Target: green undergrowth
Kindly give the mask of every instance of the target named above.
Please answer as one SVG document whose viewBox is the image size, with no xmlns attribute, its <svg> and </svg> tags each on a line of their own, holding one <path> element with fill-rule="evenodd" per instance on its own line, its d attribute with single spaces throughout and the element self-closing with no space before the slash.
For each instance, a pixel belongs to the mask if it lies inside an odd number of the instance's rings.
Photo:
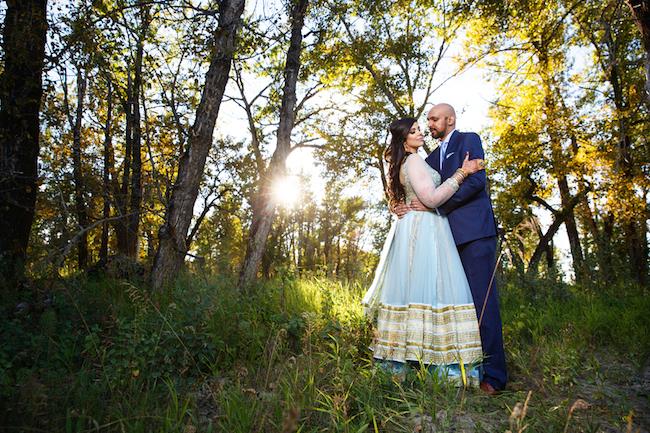
<svg viewBox="0 0 650 433">
<path fill-rule="evenodd" d="M 216 277 L 204 278 L 184 276 L 165 293 L 151 293 L 144 285 L 124 281 L 78 278 L 55 282 L 34 282 L 34 288 L 3 298 L 0 329 L 0 425 L 4 431 L 119 432 L 402 432 L 498 432 L 631 431 L 647 422 L 640 413 L 648 407 L 647 389 L 634 381 L 641 377 L 650 351 L 650 331 L 646 318 L 650 305 L 645 289 L 628 286 L 602 288 L 569 286 L 552 282 L 505 282 L 500 286 L 506 348 L 511 378 L 507 392 L 489 399 L 476 390 L 457 388 L 416 366 L 400 377 L 374 365 L 369 347 L 373 333 L 360 305 L 364 285 L 314 278 L 297 279 L 289 276 L 262 283 L 243 294 L 236 291 L 232 279 Z"/>
</svg>

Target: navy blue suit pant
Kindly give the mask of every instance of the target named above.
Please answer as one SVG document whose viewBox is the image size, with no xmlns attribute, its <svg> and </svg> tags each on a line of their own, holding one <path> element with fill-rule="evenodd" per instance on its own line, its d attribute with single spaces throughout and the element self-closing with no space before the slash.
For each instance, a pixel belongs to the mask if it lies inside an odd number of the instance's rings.
<svg viewBox="0 0 650 433">
<path fill-rule="evenodd" d="M 480 332 L 484 356 L 483 367 L 483 380 L 489 382 L 495 389 L 500 390 L 504 389 L 507 381 L 507 376 L 502 331 L 502 324 L 499 309 L 498 293 L 495 280 L 490 290 L 480 326 Z M 494 271 L 496 251 L 496 237 L 492 236 L 471 241 L 457 246 L 460 257 L 468 280 L 479 321 L 486 296 L 489 283 Z"/>
</svg>

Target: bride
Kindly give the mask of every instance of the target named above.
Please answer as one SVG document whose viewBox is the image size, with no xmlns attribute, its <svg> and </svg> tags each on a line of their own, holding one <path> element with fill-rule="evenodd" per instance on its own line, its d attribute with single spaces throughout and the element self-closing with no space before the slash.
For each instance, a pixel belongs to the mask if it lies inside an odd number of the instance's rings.
<svg viewBox="0 0 650 433">
<path fill-rule="evenodd" d="M 367 313 L 376 318 L 377 333 L 372 347 L 375 359 L 387 362 L 397 371 L 401 371 L 408 360 L 429 365 L 430 370 L 457 383 L 478 383 L 482 350 L 476 313 L 469 286 L 446 217 L 438 215 L 435 211 L 425 212 L 412 211 L 393 223 L 384 245 L 372 285 L 362 300 Z M 415 118 L 402 118 L 390 124 L 391 142 L 385 153 L 389 166 L 389 194 L 391 207 L 400 202 L 410 202 L 414 197 L 433 210 L 448 200 L 467 176 L 482 169 L 483 160 L 470 160 L 467 154 L 463 166 L 450 178 L 440 185 L 440 175 L 427 164 L 416 152 L 424 143 L 424 137 Z"/>
</svg>

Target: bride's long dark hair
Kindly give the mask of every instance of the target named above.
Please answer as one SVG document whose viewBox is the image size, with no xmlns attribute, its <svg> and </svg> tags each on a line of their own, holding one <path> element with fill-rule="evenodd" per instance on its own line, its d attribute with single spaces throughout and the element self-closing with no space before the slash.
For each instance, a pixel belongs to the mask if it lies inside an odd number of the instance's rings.
<svg viewBox="0 0 650 433">
<path fill-rule="evenodd" d="M 389 204 L 392 206 L 404 200 L 405 196 L 404 188 L 400 181 L 400 173 L 401 167 L 405 159 L 410 153 L 405 150 L 404 144 L 413 124 L 417 122 L 417 119 L 408 117 L 396 120 L 391 123 L 389 127 L 391 138 L 390 144 L 386 149 L 384 153 L 384 158 L 389 165 L 388 172 L 388 188 Z"/>
</svg>

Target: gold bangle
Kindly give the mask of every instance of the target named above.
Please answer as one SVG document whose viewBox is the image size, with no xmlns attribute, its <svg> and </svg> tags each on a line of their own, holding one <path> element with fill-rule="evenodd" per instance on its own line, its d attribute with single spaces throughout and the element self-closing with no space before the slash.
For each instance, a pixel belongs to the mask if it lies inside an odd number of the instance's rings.
<svg viewBox="0 0 650 433">
<path fill-rule="evenodd" d="M 457 169 L 457 173 L 459 173 L 463 178 L 463 179 L 467 177 L 468 176 L 466 171 L 465 171 L 462 167 Z"/>
</svg>

